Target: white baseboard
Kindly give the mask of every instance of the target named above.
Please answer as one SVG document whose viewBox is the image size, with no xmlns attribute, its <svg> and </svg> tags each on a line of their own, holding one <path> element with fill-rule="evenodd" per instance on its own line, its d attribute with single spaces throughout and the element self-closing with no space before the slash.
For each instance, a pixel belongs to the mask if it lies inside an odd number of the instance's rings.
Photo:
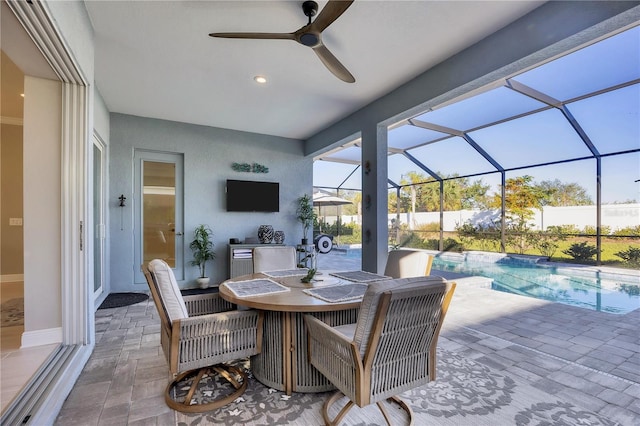
<svg viewBox="0 0 640 426">
<path fill-rule="evenodd" d="M 22 333 L 21 348 L 23 348 L 52 344 L 62 342 L 62 327 L 58 327 L 56 328 L 38 330 L 26 332 Z"/>
<path fill-rule="evenodd" d="M 0 283 L 11 282 L 17 282 L 24 281 L 24 275 L 22 274 L 8 274 L 4 275 L 0 275 Z"/>
</svg>

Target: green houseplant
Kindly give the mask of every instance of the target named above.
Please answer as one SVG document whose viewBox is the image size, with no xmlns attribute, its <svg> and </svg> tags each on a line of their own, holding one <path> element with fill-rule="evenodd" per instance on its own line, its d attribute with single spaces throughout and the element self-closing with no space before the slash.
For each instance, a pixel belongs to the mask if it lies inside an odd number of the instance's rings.
<svg viewBox="0 0 640 426">
<path fill-rule="evenodd" d="M 302 244 L 304 245 L 308 244 L 308 231 L 311 226 L 313 226 L 314 221 L 316 218 L 316 214 L 313 209 L 313 205 L 312 198 L 307 194 L 306 194 L 298 198 L 298 206 L 296 211 L 296 215 L 297 219 L 301 222 L 303 229 L 303 233 Z"/>
<path fill-rule="evenodd" d="M 189 246 L 193 252 L 194 259 L 190 262 L 192 266 L 198 266 L 200 271 L 200 276 L 197 280 L 201 288 L 206 288 L 209 282 L 209 277 L 206 276 L 206 261 L 215 259 L 214 244 L 211 239 L 213 232 L 209 226 L 201 224 L 194 229 L 194 239 Z"/>
</svg>

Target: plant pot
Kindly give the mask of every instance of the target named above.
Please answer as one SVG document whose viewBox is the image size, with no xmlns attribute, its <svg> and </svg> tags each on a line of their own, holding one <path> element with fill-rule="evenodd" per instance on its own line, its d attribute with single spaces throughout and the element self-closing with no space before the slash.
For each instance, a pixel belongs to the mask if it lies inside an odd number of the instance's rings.
<svg viewBox="0 0 640 426">
<path fill-rule="evenodd" d="M 202 278 L 197 278 L 196 280 L 198 284 L 201 289 L 205 289 L 208 287 L 210 280 L 210 278 L 208 277 L 200 277 Z"/>
</svg>

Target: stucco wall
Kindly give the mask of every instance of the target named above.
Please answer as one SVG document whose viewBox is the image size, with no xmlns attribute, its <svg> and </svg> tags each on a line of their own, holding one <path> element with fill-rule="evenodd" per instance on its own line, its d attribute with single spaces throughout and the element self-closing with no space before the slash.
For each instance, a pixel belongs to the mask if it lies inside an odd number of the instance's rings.
<svg viewBox="0 0 640 426">
<path fill-rule="evenodd" d="M 51 329 L 61 326 L 61 269 L 62 265 L 61 240 L 61 201 L 62 197 L 61 178 L 61 115 L 62 91 L 60 82 L 25 76 L 24 131 L 24 267 L 25 332 L 44 329 Z"/>
<path fill-rule="evenodd" d="M 129 201 L 121 214 L 117 199 L 122 193 L 132 202 L 134 191 L 134 150 L 139 149 L 184 154 L 184 238 L 185 280 L 178 282 L 182 288 L 195 286 L 198 269 L 187 264 L 193 258 L 187 244 L 192 240 L 194 227 L 202 223 L 209 224 L 214 232 L 216 259 L 210 266 L 212 282 L 221 282 L 228 277 L 227 245 L 230 238 L 256 237 L 259 224 L 270 224 L 286 234 L 285 244 L 295 244 L 302 238 L 302 230 L 295 218 L 296 199 L 303 194 L 312 192 L 312 158 L 304 158 L 302 142 L 290 139 L 120 114 L 110 114 L 110 192 L 108 203 L 110 220 L 111 292 L 144 290 L 147 284 L 143 281 L 134 284 L 134 269 L 140 269 L 134 262 L 134 203 Z M 226 213 L 225 189 L 226 179 L 256 180 L 280 183 L 280 213 Z M 269 168 L 269 174 L 244 173 L 231 170 L 232 162 L 259 163 Z"/>
</svg>

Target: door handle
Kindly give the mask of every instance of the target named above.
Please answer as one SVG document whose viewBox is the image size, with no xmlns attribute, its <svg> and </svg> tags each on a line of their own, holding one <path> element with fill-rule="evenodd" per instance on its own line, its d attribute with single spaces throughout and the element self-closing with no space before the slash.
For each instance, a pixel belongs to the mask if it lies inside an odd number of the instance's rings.
<svg viewBox="0 0 640 426">
<path fill-rule="evenodd" d="M 175 235 L 177 236 L 181 236 L 184 234 L 181 232 L 176 232 Z"/>
</svg>

